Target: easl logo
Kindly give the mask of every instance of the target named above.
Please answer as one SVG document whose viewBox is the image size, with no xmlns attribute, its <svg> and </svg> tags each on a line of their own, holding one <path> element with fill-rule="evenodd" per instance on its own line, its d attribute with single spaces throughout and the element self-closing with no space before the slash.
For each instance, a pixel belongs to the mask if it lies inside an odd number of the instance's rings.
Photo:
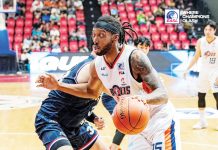
<svg viewBox="0 0 218 150">
<path fill-rule="evenodd" d="M 178 9 L 165 9 L 165 23 L 172 24 L 178 24 L 180 19 L 180 14 Z"/>
</svg>

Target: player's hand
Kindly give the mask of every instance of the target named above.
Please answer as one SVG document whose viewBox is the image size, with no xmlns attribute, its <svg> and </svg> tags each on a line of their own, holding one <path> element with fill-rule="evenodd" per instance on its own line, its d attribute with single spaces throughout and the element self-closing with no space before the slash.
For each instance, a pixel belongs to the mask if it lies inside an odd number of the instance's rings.
<svg viewBox="0 0 218 150">
<path fill-rule="evenodd" d="M 111 144 L 109 149 L 112 150 L 121 150 L 121 147 L 120 149 L 119 145 L 113 143 Z"/>
<path fill-rule="evenodd" d="M 46 75 L 42 75 L 38 76 L 38 77 L 35 83 L 38 83 L 36 87 L 41 87 L 46 88 L 51 90 L 55 90 L 57 89 L 59 85 L 58 81 L 53 75 L 49 74 L 44 74 Z"/>
<path fill-rule="evenodd" d="M 97 117 L 94 119 L 94 123 L 98 130 L 102 130 L 105 126 L 105 123 L 103 118 L 101 117 Z"/>
</svg>

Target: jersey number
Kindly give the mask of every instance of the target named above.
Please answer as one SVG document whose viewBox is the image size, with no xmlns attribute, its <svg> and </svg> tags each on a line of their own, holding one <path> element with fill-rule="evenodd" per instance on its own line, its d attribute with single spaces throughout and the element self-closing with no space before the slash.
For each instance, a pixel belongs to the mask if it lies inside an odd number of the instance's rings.
<svg viewBox="0 0 218 150">
<path fill-rule="evenodd" d="M 93 135 L 94 133 L 94 129 L 92 127 L 88 126 L 87 129 L 87 133 L 88 131 L 90 135 Z"/>
<path fill-rule="evenodd" d="M 209 64 L 210 63 L 211 64 L 215 64 L 216 60 L 216 58 L 210 58 Z"/>
<path fill-rule="evenodd" d="M 162 142 L 158 142 L 154 144 L 153 145 L 153 149 L 151 150 L 162 150 Z"/>
</svg>

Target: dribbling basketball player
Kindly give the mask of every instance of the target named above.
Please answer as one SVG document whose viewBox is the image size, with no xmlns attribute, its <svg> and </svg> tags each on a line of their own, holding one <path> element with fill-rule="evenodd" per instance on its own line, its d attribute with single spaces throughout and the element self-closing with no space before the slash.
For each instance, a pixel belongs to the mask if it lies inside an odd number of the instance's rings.
<svg viewBox="0 0 218 150">
<path fill-rule="evenodd" d="M 213 73 L 217 70 L 218 70 L 218 39 L 216 35 L 215 37 L 216 27 L 216 22 L 210 20 L 205 24 L 204 28 L 204 32 L 205 36 L 201 38 L 197 41 L 196 50 L 195 54 L 193 58 L 185 72 L 184 75 L 185 77 L 191 67 L 199 60 L 200 56 L 201 57 L 201 61 L 197 86 L 198 86 L 198 106 L 200 115 L 200 119 L 198 123 L 193 126 L 193 129 L 202 129 L 207 128 L 208 124 L 206 120 L 205 113 L 206 102 L 205 101 L 205 96 L 209 89 L 212 89 L 214 98 L 215 98 L 216 102 L 216 107 L 218 110 L 218 87 L 214 85 Z M 218 126 L 216 129 L 218 130 Z"/>
<path fill-rule="evenodd" d="M 136 97 L 149 105 L 149 109 L 151 118 L 149 121 L 148 126 L 139 134 L 131 136 L 130 135 L 128 149 L 133 150 L 161 149 L 170 150 L 180 149 L 178 142 L 179 137 L 175 127 L 178 123 L 173 120 L 174 116 L 174 108 L 168 100 L 167 93 L 159 78 L 157 73 L 151 64 L 147 56 L 142 51 L 130 46 L 124 44 L 126 29 L 133 30 L 129 25 L 123 23 L 123 27 L 120 22 L 111 16 L 101 16 L 94 26 L 92 33 L 95 51 L 98 56 L 97 57 L 90 67 L 90 78 L 88 83 L 73 85 L 66 84 L 58 81 L 51 75 L 47 75 L 41 76 L 37 79 L 38 87 L 43 87 L 48 89 L 64 91 L 64 92 L 81 97 L 88 98 L 96 98 L 103 91 L 113 96 L 118 101 L 123 96 Z M 153 92 L 147 93 L 143 88 L 143 84 Z"/>
</svg>

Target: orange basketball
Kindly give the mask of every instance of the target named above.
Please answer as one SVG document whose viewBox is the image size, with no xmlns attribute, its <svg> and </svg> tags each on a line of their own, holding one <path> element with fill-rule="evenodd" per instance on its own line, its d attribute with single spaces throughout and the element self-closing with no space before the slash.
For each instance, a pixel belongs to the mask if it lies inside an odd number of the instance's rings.
<svg viewBox="0 0 218 150">
<path fill-rule="evenodd" d="M 115 106 L 112 117 L 115 127 L 121 132 L 125 134 L 135 134 L 139 133 L 144 130 L 144 129 L 147 125 L 150 117 L 149 112 L 147 106 L 145 106 L 143 102 L 137 99 L 134 99 L 126 97 L 118 102 L 119 103 Z"/>
</svg>

